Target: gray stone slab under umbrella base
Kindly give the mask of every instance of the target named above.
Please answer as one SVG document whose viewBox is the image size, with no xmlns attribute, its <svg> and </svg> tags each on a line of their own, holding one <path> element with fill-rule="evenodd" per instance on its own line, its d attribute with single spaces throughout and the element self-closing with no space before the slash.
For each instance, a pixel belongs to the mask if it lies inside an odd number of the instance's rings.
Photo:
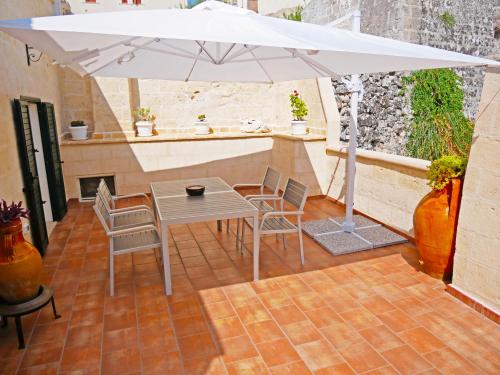
<svg viewBox="0 0 500 375">
<path fill-rule="evenodd" d="M 401 236 L 380 224 L 360 215 L 354 215 L 353 220 L 356 225 L 356 229 L 351 233 L 342 231 L 342 223 L 345 217 L 339 217 L 313 221 L 303 223 L 303 229 L 305 233 L 311 237 L 323 247 L 334 255 L 339 255 L 372 249 L 407 242 L 407 239 Z"/>
</svg>

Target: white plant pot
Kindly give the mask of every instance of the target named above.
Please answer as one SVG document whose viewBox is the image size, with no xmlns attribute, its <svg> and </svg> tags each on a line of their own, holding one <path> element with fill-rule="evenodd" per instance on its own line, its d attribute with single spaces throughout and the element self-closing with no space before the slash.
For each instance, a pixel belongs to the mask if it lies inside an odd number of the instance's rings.
<svg viewBox="0 0 500 375">
<path fill-rule="evenodd" d="M 69 128 L 71 135 L 72 140 L 87 140 L 88 138 L 88 134 L 87 136 L 88 130 L 88 126 L 86 125 L 84 126 L 70 126 Z"/>
<path fill-rule="evenodd" d="M 135 123 L 137 130 L 137 136 L 139 137 L 143 137 L 152 136 L 153 134 L 152 132 L 154 124 L 150 121 L 138 121 Z"/>
<path fill-rule="evenodd" d="M 294 135 L 306 135 L 307 133 L 307 128 L 306 121 L 292 121 L 291 124 L 291 134 Z"/>
<path fill-rule="evenodd" d="M 210 134 L 210 127 L 208 122 L 206 121 L 196 121 L 195 123 L 194 121 L 195 129 L 195 134 L 198 135 L 206 135 Z"/>
</svg>

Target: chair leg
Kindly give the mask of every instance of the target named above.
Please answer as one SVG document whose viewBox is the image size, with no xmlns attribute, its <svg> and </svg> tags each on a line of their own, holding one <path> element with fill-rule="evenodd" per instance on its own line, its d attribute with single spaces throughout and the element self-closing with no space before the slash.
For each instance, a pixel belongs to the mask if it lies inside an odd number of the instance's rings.
<svg viewBox="0 0 500 375">
<path fill-rule="evenodd" d="M 240 220 L 238 217 L 237 219 L 236 226 L 237 224 L 236 233 L 236 248 L 237 250 L 239 245 L 240 227 Z"/>
<path fill-rule="evenodd" d="M 297 224 L 298 232 L 298 236 L 300 252 L 301 260 L 301 264 L 304 265 L 304 258 L 303 239 L 302 234 L 301 221 L 299 216 L 298 221 L 298 226 Z"/>
<path fill-rule="evenodd" d="M 114 255 L 112 249 L 112 242 L 110 244 L 109 260 L 110 264 L 109 263 L 110 273 L 110 296 L 114 296 Z M 111 242 L 112 240 L 112 239 L 110 240 Z"/>
<path fill-rule="evenodd" d="M 285 250 L 287 247 L 287 241 L 286 234 L 284 233 L 282 233 L 282 237 Z"/>
<path fill-rule="evenodd" d="M 229 233 L 230 224 L 230 220 L 228 219 L 227 218 L 226 225 L 226 232 Z"/>
<path fill-rule="evenodd" d="M 242 223 L 241 231 L 240 244 L 240 253 L 243 253 L 244 240 L 245 230 L 245 221 L 243 218 Z"/>
</svg>

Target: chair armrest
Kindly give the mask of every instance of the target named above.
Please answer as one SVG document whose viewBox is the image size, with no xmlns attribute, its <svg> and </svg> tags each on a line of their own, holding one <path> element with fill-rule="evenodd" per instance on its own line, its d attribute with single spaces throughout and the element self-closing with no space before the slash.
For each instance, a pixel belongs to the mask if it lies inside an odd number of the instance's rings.
<svg viewBox="0 0 500 375">
<path fill-rule="evenodd" d="M 106 234 L 110 237 L 113 237 L 121 235 L 133 233 L 138 232 L 143 232 L 147 230 L 153 230 L 157 232 L 158 233 L 157 227 L 153 225 L 149 224 L 151 225 L 146 225 L 135 227 L 125 229 L 110 231 Z"/>
<path fill-rule="evenodd" d="M 110 210 L 110 214 L 126 212 L 129 212 L 141 210 L 146 210 L 151 211 L 151 207 L 144 205 L 138 205 L 136 206 L 126 207 L 122 208 L 112 209 Z"/>
<path fill-rule="evenodd" d="M 273 212 L 268 212 L 262 215 L 261 221 L 265 220 L 266 218 L 280 216 L 300 216 L 304 214 L 304 212 L 302 211 L 271 211 Z"/>
<path fill-rule="evenodd" d="M 280 196 L 268 195 L 252 195 L 254 196 L 249 195 L 244 197 L 249 201 L 278 201 L 282 200 L 282 197 Z"/>
<path fill-rule="evenodd" d="M 151 210 L 148 208 L 144 208 L 142 209 L 137 209 L 128 211 L 118 212 L 110 212 L 110 214 L 109 214 L 111 217 L 124 216 L 131 213 L 141 212 L 142 211 L 151 213 Z"/>
<path fill-rule="evenodd" d="M 141 197 L 146 198 L 149 202 L 150 200 L 150 199 L 147 194 L 143 193 L 134 193 L 132 194 L 122 195 L 113 197 L 113 200 L 126 199 L 126 198 Z"/>
</svg>

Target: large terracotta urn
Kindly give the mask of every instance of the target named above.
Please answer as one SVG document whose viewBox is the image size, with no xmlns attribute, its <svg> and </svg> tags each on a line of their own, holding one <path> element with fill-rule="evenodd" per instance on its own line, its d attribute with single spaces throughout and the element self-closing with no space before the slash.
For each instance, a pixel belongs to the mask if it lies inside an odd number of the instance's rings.
<svg viewBox="0 0 500 375">
<path fill-rule="evenodd" d="M 438 190 L 433 190 L 420 201 L 414 213 L 414 227 L 417 247 L 425 272 L 433 277 L 450 281 L 453 267 L 453 259 L 455 243 L 455 238 L 461 195 L 461 179 L 454 178 L 445 188 Z"/>
<path fill-rule="evenodd" d="M 42 263 L 41 257 L 37 249 L 30 243 L 25 240 L 22 231 L 22 224 L 20 219 L 16 219 L 8 223 L 0 223 L 0 298 L 8 303 L 14 304 L 27 301 L 35 297 L 39 291 Z"/>
</svg>

